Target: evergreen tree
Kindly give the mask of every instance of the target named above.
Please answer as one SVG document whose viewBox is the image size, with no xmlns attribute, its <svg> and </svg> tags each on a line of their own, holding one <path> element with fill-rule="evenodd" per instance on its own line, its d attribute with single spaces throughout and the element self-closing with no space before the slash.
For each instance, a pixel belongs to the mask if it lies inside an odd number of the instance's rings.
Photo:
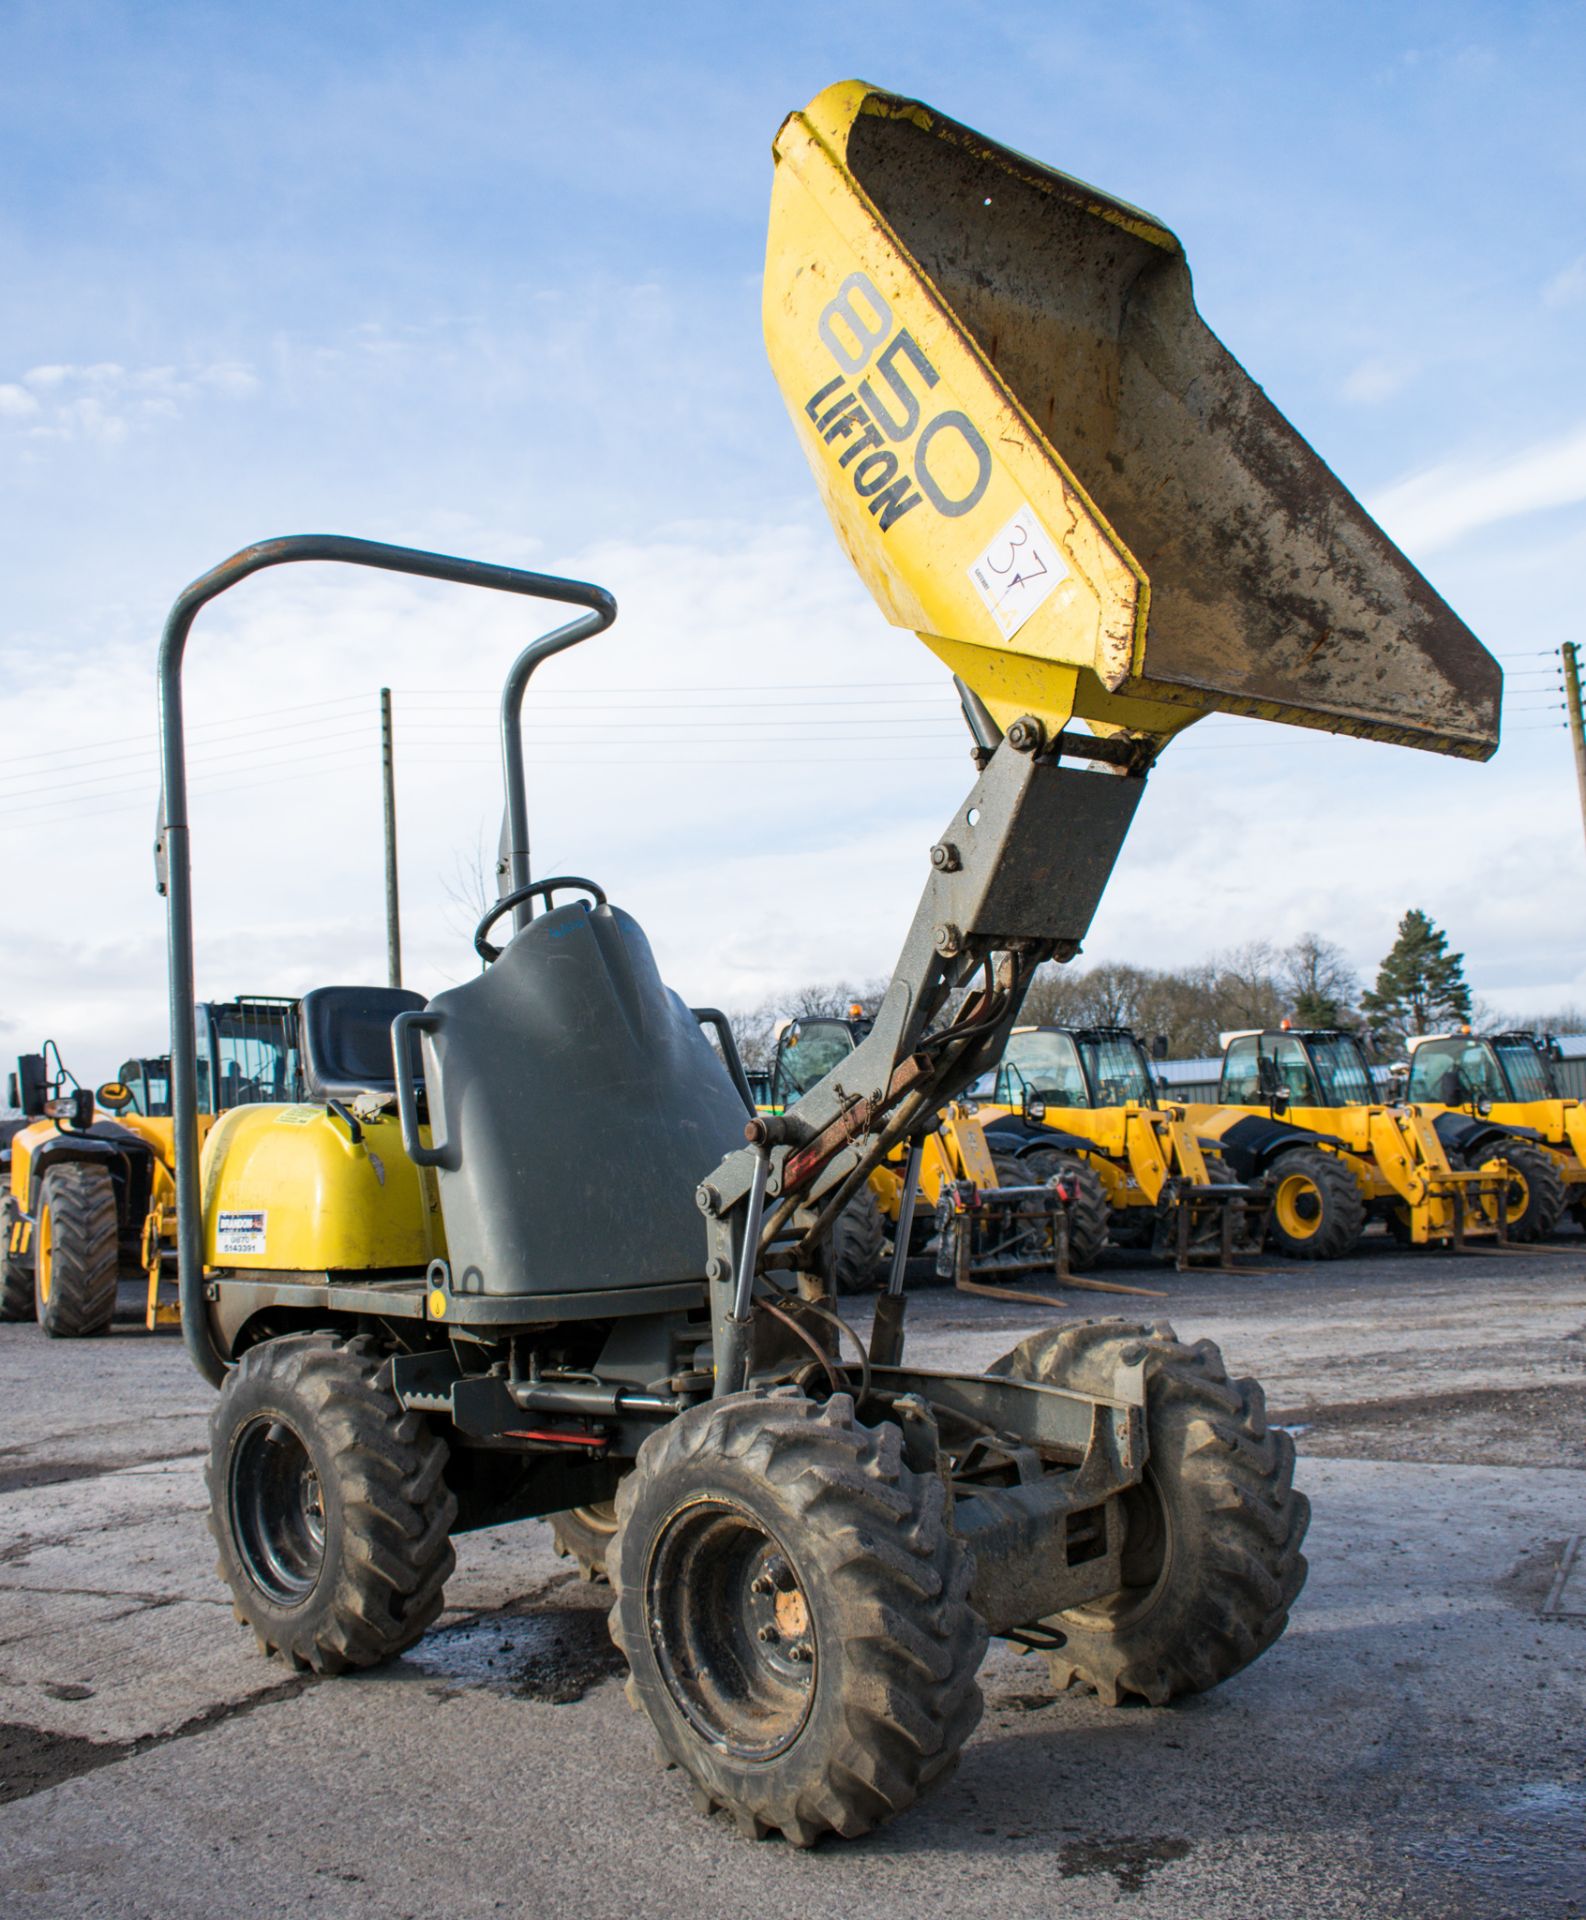
<svg viewBox="0 0 1586 1920">
<path fill-rule="evenodd" d="M 1411 1034 L 1435 1031 L 1438 1027 L 1467 1020 L 1471 1012 L 1471 994 L 1463 973 L 1463 954 L 1448 952 L 1448 937 L 1422 910 L 1412 908 L 1400 921 L 1396 940 L 1380 967 L 1375 988 L 1361 995 L 1361 1008 L 1378 1043 L 1397 1048 Z"/>
</svg>

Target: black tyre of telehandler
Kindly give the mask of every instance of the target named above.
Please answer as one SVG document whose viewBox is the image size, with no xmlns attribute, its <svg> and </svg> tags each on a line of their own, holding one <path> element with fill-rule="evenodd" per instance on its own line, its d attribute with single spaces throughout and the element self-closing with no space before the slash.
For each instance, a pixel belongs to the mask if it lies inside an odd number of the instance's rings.
<svg viewBox="0 0 1586 1920">
<path fill-rule="evenodd" d="M 829 1256 L 831 1283 L 838 1293 L 851 1295 L 874 1292 L 882 1277 L 886 1227 L 874 1192 L 866 1185 L 855 1193 L 832 1226 Z"/>
<path fill-rule="evenodd" d="M 1254 1660 L 1280 1637 L 1308 1570 L 1302 1551 L 1310 1502 L 1293 1487 L 1294 1447 L 1288 1434 L 1267 1428 L 1263 1391 L 1253 1380 L 1230 1380 L 1212 1342 L 1180 1343 L 1169 1325 L 1102 1320 L 1059 1326 L 1028 1338 L 989 1370 L 993 1373 L 1098 1394 L 1110 1394 L 1118 1365 L 1146 1360 L 1147 1469 L 1143 1481 L 1124 1496 L 1126 1531 L 1122 1562 L 1125 1586 L 1112 1596 L 1038 1623 L 1065 1641 L 1046 1656 L 1055 1687 L 1088 1686 L 1109 1706 L 1135 1697 L 1156 1706 L 1224 1682 Z"/>
<path fill-rule="evenodd" d="M 119 1230 L 114 1188 L 108 1171 L 85 1162 L 70 1162 L 47 1169 L 42 1180 L 33 1241 L 33 1282 L 36 1319 L 48 1335 L 58 1338 L 89 1337 L 107 1332 L 115 1315 L 119 1267 Z"/>
<path fill-rule="evenodd" d="M 1105 1188 L 1097 1171 L 1080 1155 L 1055 1149 L 1038 1148 L 1018 1156 L 1014 1164 L 1024 1184 L 1041 1184 L 1063 1175 L 1077 1181 L 1078 1195 L 1070 1214 L 1069 1264 L 1074 1271 L 1083 1271 L 1094 1265 L 1107 1242 L 1109 1214 Z M 1002 1156 L 997 1156 L 1000 1181 Z M 1016 1177 L 1010 1168 L 1010 1179 Z"/>
<path fill-rule="evenodd" d="M 968 1603 L 971 1563 L 950 1528 L 942 1479 L 907 1466 L 896 1425 L 863 1426 L 846 1394 L 817 1404 L 791 1391 L 731 1396 L 691 1409 L 648 1438 L 617 1496 L 619 1528 L 609 1561 L 615 1592 L 611 1635 L 630 1663 L 629 1700 L 653 1722 L 664 1753 L 691 1777 L 699 1811 L 725 1810 L 747 1836 L 775 1831 L 807 1847 L 828 1832 L 857 1837 L 899 1813 L 950 1773 L 982 1710 L 976 1674 L 987 1644 L 984 1624 Z"/>
<path fill-rule="evenodd" d="M 1322 1260 L 1346 1257 L 1356 1249 L 1366 1224 L 1366 1206 L 1350 1167 L 1323 1149 L 1300 1146 L 1284 1150 L 1271 1164 L 1266 1175 L 1273 1196 L 1267 1239 L 1276 1250 L 1293 1259 Z"/>
<path fill-rule="evenodd" d="M 8 1195 L 0 1206 L 0 1322 L 32 1321 L 35 1317 L 34 1279 L 30 1269 L 10 1251 L 11 1237 L 19 1219 Z"/>
<path fill-rule="evenodd" d="M 448 1449 L 420 1414 L 403 1411 L 391 1390 L 389 1362 L 369 1337 L 315 1333 L 277 1337 L 249 1350 L 226 1378 L 212 1415 L 209 1466 L 210 1528 L 219 1549 L 218 1571 L 232 1592 L 236 1618 L 252 1628 L 264 1653 L 279 1653 L 298 1669 L 329 1673 L 372 1667 L 413 1645 L 442 1610 L 444 1584 L 456 1561 L 449 1536 L 458 1506 L 444 1479 Z"/>
<path fill-rule="evenodd" d="M 1540 1240 L 1557 1225 L 1566 1208 L 1566 1189 L 1555 1162 L 1543 1148 L 1523 1139 L 1510 1139 L 1498 1145 L 1474 1149 L 1463 1157 L 1468 1169 L 1495 1174 L 1507 1172 L 1506 1227 L 1508 1238 L 1524 1244 Z M 1496 1206 L 1483 1203 L 1483 1214 L 1496 1221 Z"/>
<path fill-rule="evenodd" d="M 37 1317 L 33 1275 L 8 1254 L 0 1255 L 0 1322 L 17 1322 L 32 1321 Z"/>
<path fill-rule="evenodd" d="M 613 1500 L 557 1512 L 547 1517 L 553 1531 L 554 1550 L 559 1558 L 575 1558 L 581 1579 L 588 1582 L 603 1582 L 608 1578 L 606 1562 L 611 1542 L 616 1530 L 616 1508 Z"/>
</svg>

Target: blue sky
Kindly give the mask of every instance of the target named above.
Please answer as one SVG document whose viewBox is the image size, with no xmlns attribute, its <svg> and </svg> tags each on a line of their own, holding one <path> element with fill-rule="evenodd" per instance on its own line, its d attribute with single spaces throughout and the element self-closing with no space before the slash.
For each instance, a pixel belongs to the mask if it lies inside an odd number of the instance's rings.
<svg viewBox="0 0 1586 1920">
<path fill-rule="evenodd" d="M 154 637 L 180 584 L 249 539 L 307 528 L 364 533 L 604 578 L 624 613 L 599 659 L 560 661 L 537 687 L 534 812 L 546 858 L 599 874 L 646 919 L 672 977 L 695 998 L 749 1002 L 810 977 L 885 970 L 919 887 L 917 859 L 961 797 L 967 770 L 934 662 L 875 615 L 830 536 L 762 354 L 758 314 L 772 135 L 783 114 L 848 74 L 916 96 L 1162 216 L 1183 238 L 1206 319 L 1511 670 L 1505 747 L 1487 768 L 1213 719 L 1163 762 L 1088 951 L 1165 965 L 1247 938 L 1321 928 L 1371 967 L 1412 903 L 1445 922 L 1483 993 L 1517 1009 L 1586 994 L 1586 860 L 1547 650 L 1574 636 L 1586 537 L 1586 12 L 1575 6 L 987 6 L 21 5 L 0 3 L 0 714 L 6 742 L 0 1032 L 20 1046 L 50 1030 L 93 1071 L 161 1032 L 161 921 L 148 876 Z M 496 819 L 489 699 L 522 625 L 432 592 L 313 579 L 244 588 L 195 640 L 193 713 L 210 791 L 199 817 L 200 979 L 208 991 L 283 990 L 380 968 L 371 689 L 396 687 L 410 971 L 427 988 L 467 967 L 447 877 Z"/>
</svg>

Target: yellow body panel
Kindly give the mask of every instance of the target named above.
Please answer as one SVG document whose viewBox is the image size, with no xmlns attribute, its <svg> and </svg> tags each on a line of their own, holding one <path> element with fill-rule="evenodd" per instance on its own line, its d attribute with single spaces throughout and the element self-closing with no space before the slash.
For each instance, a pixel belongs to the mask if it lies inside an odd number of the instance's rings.
<svg viewBox="0 0 1586 1920">
<path fill-rule="evenodd" d="M 201 1160 L 205 1266 L 237 1271 L 294 1272 L 424 1269 L 432 1259 L 445 1256 L 445 1241 L 434 1175 L 415 1167 L 402 1149 L 398 1122 L 392 1113 L 361 1122 L 363 1140 L 352 1141 L 346 1122 L 315 1105 L 241 1106 L 219 1117 L 209 1134 Z"/>
<path fill-rule="evenodd" d="M 1343 1143 L 1337 1158 L 1351 1170 L 1364 1201 L 1399 1205 L 1413 1245 L 1451 1240 L 1458 1229 L 1467 1237 L 1493 1236 L 1497 1231 L 1498 1175 L 1453 1168 L 1425 1109 L 1363 1105 L 1337 1108 L 1285 1106 L 1280 1121 Z M 1187 1110 L 1193 1123 L 1214 1138 L 1225 1128 L 1246 1117 L 1272 1117 L 1268 1106 L 1192 1105 Z"/>
<path fill-rule="evenodd" d="M 1483 1116 L 1496 1124 L 1531 1130 L 1540 1136 L 1539 1144 L 1547 1148 L 1565 1184 L 1571 1205 L 1586 1197 L 1586 1105 L 1571 1097 L 1532 1101 L 1491 1101 Z M 1415 1107 L 1434 1121 L 1439 1114 L 1450 1111 L 1465 1113 L 1469 1110 L 1418 1101 Z"/>
<path fill-rule="evenodd" d="M 1093 1145 L 1095 1151 L 1081 1154 L 1101 1177 L 1110 1209 L 1156 1206 L 1169 1179 L 1177 1178 L 1198 1186 L 1209 1183 L 1205 1158 L 1185 1107 L 1176 1104 L 1151 1109 L 1130 1101 L 1120 1106 L 1092 1109 L 1062 1107 L 1050 1110 L 1045 1124 L 1053 1131 L 1074 1133 Z M 1022 1110 L 1010 1105 L 981 1102 L 978 1110 L 986 1119 L 1019 1115 Z"/>
</svg>

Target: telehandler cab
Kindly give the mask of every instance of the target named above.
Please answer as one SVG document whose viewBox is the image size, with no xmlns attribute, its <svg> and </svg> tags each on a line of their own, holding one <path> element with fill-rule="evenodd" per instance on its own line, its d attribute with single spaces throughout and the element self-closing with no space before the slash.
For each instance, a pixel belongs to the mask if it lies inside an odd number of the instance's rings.
<svg viewBox="0 0 1586 1920">
<path fill-rule="evenodd" d="M 1208 708 L 1238 709 L 1481 757 L 1495 746 L 1500 675 L 1488 656 L 1216 342 L 1195 313 L 1179 243 L 1152 219 L 912 103 L 853 82 L 826 91 L 778 132 L 764 301 L 770 359 L 842 540 L 885 611 L 947 660 L 964 685 L 981 772 L 929 855 L 919 907 L 870 1033 L 780 1116 L 755 1113 L 733 1056 L 661 982 L 640 927 L 591 880 L 530 877 L 519 704 L 536 661 L 611 624 L 615 603 L 594 585 L 325 535 L 248 548 L 185 590 L 166 624 L 160 668 L 183 1336 L 212 1383 L 211 1522 L 237 1609 L 266 1646 L 319 1671 L 371 1665 L 411 1645 L 439 1612 L 456 1529 L 616 1497 L 612 1630 L 631 1667 L 630 1693 L 706 1807 L 799 1844 L 871 1830 L 948 1776 L 981 1711 L 976 1676 L 989 1633 L 1043 1650 L 1055 1682 L 1160 1704 L 1226 1679 L 1273 1644 L 1303 1580 L 1307 1502 L 1294 1488 L 1291 1440 L 1266 1426 L 1261 1389 L 1161 1323 L 1083 1322 L 1032 1335 L 986 1373 L 921 1370 L 903 1359 L 905 1295 L 895 1266 L 862 1352 L 841 1352 L 820 1250 L 834 1218 L 885 1157 L 1000 1057 L 1035 967 L 1077 951 L 1163 742 Z M 180 665 L 196 614 L 259 569 L 305 560 L 352 562 L 584 608 L 515 661 L 501 703 L 512 887 L 476 931 L 484 972 L 395 1017 L 390 1038 L 305 1019 L 306 1103 L 256 1120 L 260 1165 L 235 1159 L 223 1124 L 199 1153 L 192 1044 L 192 904 Z M 346 1170 L 334 1205 L 320 1202 L 325 1169 Z"/>
</svg>

